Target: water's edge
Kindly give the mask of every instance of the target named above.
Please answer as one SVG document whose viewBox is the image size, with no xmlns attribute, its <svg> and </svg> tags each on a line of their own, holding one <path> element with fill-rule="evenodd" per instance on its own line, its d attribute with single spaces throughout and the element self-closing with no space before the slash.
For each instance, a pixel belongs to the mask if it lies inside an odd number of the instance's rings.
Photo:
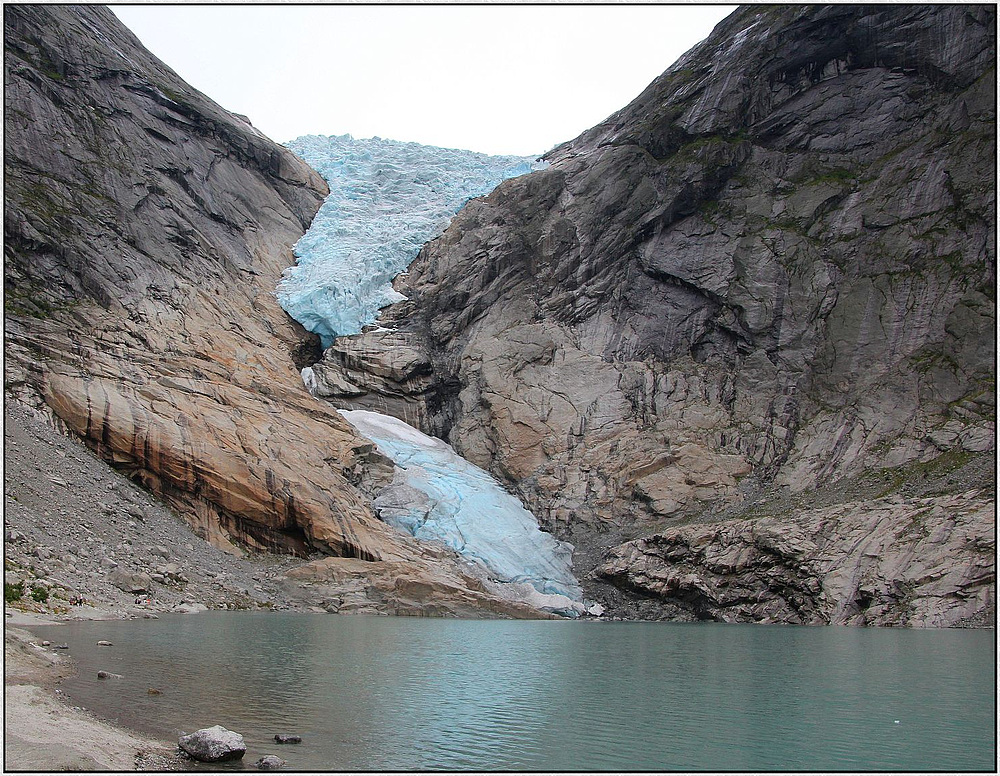
<svg viewBox="0 0 1000 776">
<path fill-rule="evenodd" d="M 439 770 L 936 770 L 991 769 L 995 763 L 994 633 L 969 631 L 621 622 L 431 620 L 422 618 L 335 617 L 309 614 L 215 612 L 145 621 L 90 622 L 32 628 L 40 637 L 64 640 L 81 667 L 79 677 L 63 683 L 68 697 L 117 724 L 164 738 L 219 723 L 246 736 L 248 764 L 266 754 L 278 754 L 295 770 Z M 304 744 L 292 748 L 274 745 L 274 733 L 300 733 Z M 95 678 L 99 666 L 124 676 L 113 683 Z M 114 648 L 94 646 L 100 638 L 114 642 Z"/>
</svg>

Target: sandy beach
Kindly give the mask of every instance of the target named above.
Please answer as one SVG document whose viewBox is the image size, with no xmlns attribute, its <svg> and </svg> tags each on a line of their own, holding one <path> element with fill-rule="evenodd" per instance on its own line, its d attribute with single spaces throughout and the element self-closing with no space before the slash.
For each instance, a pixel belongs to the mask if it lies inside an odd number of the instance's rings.
<svg viewBox="0 0 1000 776">
<path fill-rule="evenodd" d="M 177 756 L 176 744 L 154 740 L 103 722 L 86 710 L 68 705 L 60 696 L 59 683 L 75 671 L 72 660 L 51 647 L 41 646 L 41 640 L 28 630 L 32 625 L 53 624 L 60 620 L 52 616 L 23 613 L 8 609 L 5 624 L 5 691 L 4 756 L 5 771 L 158 771 L 183 769 L 183 763 Z"/>
</svg>

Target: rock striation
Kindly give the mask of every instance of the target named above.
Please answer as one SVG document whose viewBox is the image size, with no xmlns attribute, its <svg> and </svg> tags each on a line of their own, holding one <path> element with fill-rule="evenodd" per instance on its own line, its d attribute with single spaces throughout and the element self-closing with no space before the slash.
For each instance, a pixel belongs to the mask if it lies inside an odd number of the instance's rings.
<svg viewBox="0 0 1000 776">
<path fill-rule="evenodd" d="M 307 394 L 298 371 L 311 360 L 319 342 L 280 309 L 273 293 L 284 269 L 294 263 L 291 247 L 308 226 L 328 190 L 319 175 L 288 150 L 273 144 L 242 117 L 225 110 L 192 88 L 143 48 L 106 7 L 15 5 L 4 8 L 5 64 L 5 396 L 44 411 L 59 425 L 174 506 L 203 538 L 238 553 L 239 547 L 299 554 L 317 552 L 369 562 L 414 563 L 449 581 L 466 603 L 517 609 L 485 592 L 466 591 L 456 557 L 427 547 L 376 519 L 368 496 L 356 489 L 391 476 L 391 466 L 330 407 Z M 130 591 L 149 588 L 151 577 L 122 573 L 119 586 Z M 418 607 L 421 588 L 407 590 L 407 606 Z"/>
<path fill-rule="evenodd" d="M 186 85 L 147 51 L 105 8 L 15 6 L 5 9 L 6 135 L 5 308 L 8 390 L 29 401 L 43 402 L 66 427 L 184 511 L 201 531 L 223 544 L 231 536 L 251 546 L 298 550 L 311 543 L 342 554 L 379 555 L 379 530 L 368 509 L 346 481 L 360 442 L 336 415 L 317 406 L 301 391 L 290 355 L 307 337 L 277 306 L 272 292 L 283 268 L 292 262 L 289 247 L 307 226 L 327 190 L 321 178 L 296 157 Z"/>
<path fill-rule="evenodd" d="M 596 574 L 625 587 L 672 602 L 675 617 L 726 621 L 938 627 L 955 626 L 995 606 L 995 506 L 972 493 L 928 498 L 889 497 L 875 501 L 804 510 L 784 520 L 765 518 L 689 525 L 638 539 L 612 549 Z"/>
<path fill-rule="evenodd" d="M 669 599 L 679 587 L 641 582 L 673 567 L 651 538 L 693 519 L 735 518 L 773 490 L 804 494 L 818 486 L 888 470 L 904 480 L 925 465 L 960 455 L 986 461 L 995 447 L 995 186 L 993 165 L 995 132 L 995 9 L 989 6 L 846 6 L 742 7 L 616 115 L 545 156 L 550 168 L 503 183 L 488 197 L 470 202 L 441 237 L 427 244 L 394 289 L 408 299 L 386 309 L 376 330 L 337 340 L 312 369 L 316 387 L 339 406 L 387 411 L 451 442 L 465 457 L 509 483 L 548 529 L 576 544 L 578 576 L 598 567 L 601 578 Z M 876 518 L 910 524 L 912 510 L 858 502 L 816 547 L 834 557 Z M 994 605 L 986 592 L 967 606 L 871 615 L 871 621 L 949 622 L 953 611 Z M 712 604 L 698 610 L 708 616 L 782 619 L 776 612 Z M 979 555 L 957 549 L 949 556 L 992 591 L 991 571 L 975 572 Z M 733 542 L 756 546 L 755 522 L 726 523 Z M 789 619 L 839 621 L 828 603 Z M 892 530 L 890 557 L 909 557 L 905 535 Z M 773 518 L 772 530 L 802 531 L 792 516 Z M 980 543 L 993 533 L 989 518 L 973 521 Z M 980 484 L 980 508 L 992 499 L 993 475 Z M 645 535 L 639 543 L 616 548 L 601 566 L 602 549 Z M 908 579 L 903 561 L 890 569 L 895 579 Z M 858 601 L 857 594 L 841 591 L 826 598 Z"/>
</svg>

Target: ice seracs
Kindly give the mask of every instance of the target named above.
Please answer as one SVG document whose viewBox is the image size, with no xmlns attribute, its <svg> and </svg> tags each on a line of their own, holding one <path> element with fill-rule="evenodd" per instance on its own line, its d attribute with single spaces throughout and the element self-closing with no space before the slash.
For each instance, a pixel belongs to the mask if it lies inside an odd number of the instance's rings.
<svg viewBox="0 0 1000 776">
<path fill-rule="evenodd" d="M 391 288 L 391 281 L 411 263 L 424 243 L 440 234 L 460 208 L 471 198 L 490 193 L 501 181 L 548 166 L 530 157 L 496 156 L 376 138 L 356 140 L 349 135 L 331 137 L 311 135 L 293 141 L 287 145 L 326 179 L 331 191 L 308 231 L 295 246 L 297 265 L 287 270 L 277 288 L 278 303 L 294 318 L 321 337 L 324 348 L 337 336 L 354 334 L 375 320 L 379 309 L 403 298 Z"/>
<path fill-rule="evenodd" d="M 341 414 L 363 435 L 375 442 L 380 452 L 393 460 L 396 466 L 394 481 L 374 502 L 380 518 L 420 539 L 441 541 L 481 568 L 494 591 L 511 599 L 524 601 L 540 609 L 576 617 L 585 612 L 581 588 L 572 571 L 572 546 L 540 530 L 536 520 L 515 497 L 506 492 L 492 476 L 460 457 L 446 442 L 424 434 L 400 420 L 373 412 L 340 410 Z"/>
</svg>

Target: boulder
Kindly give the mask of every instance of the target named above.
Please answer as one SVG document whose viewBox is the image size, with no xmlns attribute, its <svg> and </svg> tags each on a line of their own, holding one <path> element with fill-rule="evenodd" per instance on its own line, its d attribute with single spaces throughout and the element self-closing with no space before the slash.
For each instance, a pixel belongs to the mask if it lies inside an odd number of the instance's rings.
<svg viewBox="0 0 1000 776">
<path fill-rule="evenodd" d="M 141 572 L 129 572 L 122 569 L 116 569 L 108 576 L 108 581 L 116 587 L 126 593 L 147 593 L 152 584 L 152 578 L 148 574 Z"/>
<path fill-rule="evenodd" d="M 287 763 L 283 760 L 274 755 L 266 755 L 256 761 L 255 765 L 260 770 L 275 770 L 279 769 Z"/>
<path fill-rule="evenodd" d="M 296 744 L 301 742 L 301 737 L 297 735 L 276 734 L 274 737 L 275 742 L 279 744 Z"/>
<path fill-rule="evenodd" d="M 191 734 L 180 736 L 178 740 L 179 747 L 191 757 L 196 760 L 203 762 L 221 762 L 241 759 L 247 751 L 243 736 L 218 725 L 208 728 L 201 729 Z"/>
<path fill-rule="evenodd" d="M 207 611 L 208 607 L 200 603 L 196 603 L 182 602 L 173 608 L 173 612 L 184 613 L 197 613 Z"/>
</svg>

